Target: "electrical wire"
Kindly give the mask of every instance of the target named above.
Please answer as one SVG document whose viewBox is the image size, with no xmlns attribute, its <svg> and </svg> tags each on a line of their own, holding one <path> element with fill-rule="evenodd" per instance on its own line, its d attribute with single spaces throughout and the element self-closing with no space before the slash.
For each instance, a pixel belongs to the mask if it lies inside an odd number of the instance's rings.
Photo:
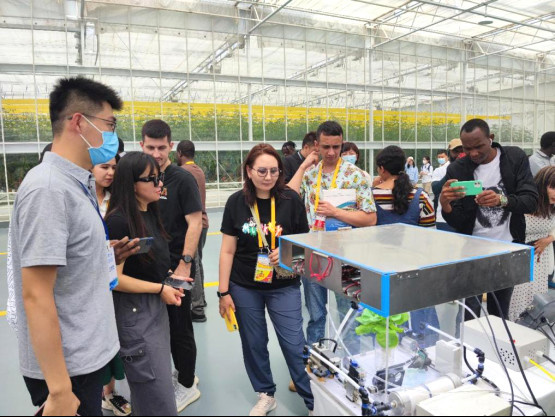
<svg viewBox="0 0 555 417">
<path fill-rule="evenodd" d="M 531 403 L 520 401 L 515 400 L 515 403 L 523 405 L 525 405 L 537 408 L 542 411 L 542 412 L 544 416 L 548 416 L 548 415 L 544 409 L 539 405 L 538 405 Z"/>
<path fill-rule="evenodd" d="M 510 415 L 514 414 L 513 413 L 514 403 L 515 398 L 514 387 L 512 379 L 511 379 L 505 362 L 501 356 L 499 347 L 497 343 L 497 339 L 490 319 L 489 314 L 480 301 L 478 297 L 475 297 L 485 317 L 491 332 L 496 351 L 500 361 L 500 363 L 506 375 L 509 382 L 511 393 L 511 409 Z"/>
<path fill-rule="evenodd" d="M 491 294 L 496 304 L 498 311 L 510 340 L 516 360 L 523 378 L 528 389 L 531 395 L 533 402 L 537 408 L 541 409 L 543 413 L 547 416 L 547 414 L 539 404 L 532 390 L 527 377 L 524 371 L 521 360 L 515 345 L 514 339 L 508 325 L 503 313 L 502 308 L 496 295 L 493 291 Z"/>
<path fill-rule="evenodd" d="M 555 382 L 555 376 L 542 366 L 537 363 L 531 359 L 529 359 L 529 363 L 530 363 L 536 367 L 544 373 L 551 378 L 551 380 Z"/>
<path fill-rule="evenodd" d="M 545 354 L 543 354 L 543 358 L 544 358 L 550 362 L 551 364 L 555 365 L 555 361 L 553 360 Z"/>
<path fill-rule="evenodd" d="M 538 330 L 552 343 L 555 347 L 555 343 L 554 339 L 551 338 L 543 328 L 538 328 Z"/>
<path fill-rule="evenodd" d="M 525 416 L 525 414 L 519 407 L 515 406 L 513 406 L 516 410 L 520 412 L 522 416 Z"/>
</svg>

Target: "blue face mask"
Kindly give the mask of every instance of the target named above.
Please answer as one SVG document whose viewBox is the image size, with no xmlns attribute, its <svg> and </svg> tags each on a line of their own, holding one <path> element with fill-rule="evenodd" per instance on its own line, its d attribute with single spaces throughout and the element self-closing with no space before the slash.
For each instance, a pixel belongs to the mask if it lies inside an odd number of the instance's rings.
<svg viewBox="0 0 555 417">
<path fill-rule="evenodd" d="M 119 142 L 118 138 L 117 133 L 113 132 L 102 131 L 91 122 L 84 116 L 82 117 L 92 126 L 102 134 L 103 142 L 102 146 L 96 148 L 92 147 L 85 137 L 82 134 L 81 137 L 89 147 L 89 152 L 92 164 L 94 166 L 107 163 L 115 157 L 119 148 Z"/>
<path fill-rule="evenodd" d="M 441 166 L 445 164 L 446 162 L 447 161 L 443 158 L 439 158 L 438 161 L 438 162 Z"/>
<path fill-rule="evenodd" d="M 352 164 L 355 165 L 357 161 L 357 156 L 355 155 L 345 155 L 347 156 L 342 156 L 342 158 L 343 160 Z"/>
</svg>

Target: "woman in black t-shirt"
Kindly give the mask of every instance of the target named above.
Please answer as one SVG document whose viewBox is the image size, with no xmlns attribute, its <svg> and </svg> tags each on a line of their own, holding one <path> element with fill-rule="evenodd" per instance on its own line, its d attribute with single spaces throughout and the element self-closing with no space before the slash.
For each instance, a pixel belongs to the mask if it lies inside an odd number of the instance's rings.
<svg viewBox="0 0 555 417">
<path fill-rule="evenodd" d="M 297 390 L 309 410 L 313 410 L 314 399 L 311 392 L 309 379 L 303 361 L 303 349 L 306 343 L 303 331 L 302 307 L 299 277 L 280 277 L 273 268 L 279 265 L 279 237 L 284 235 L 308 233 L 309 229 L 305 208 L 297 193 L 285 187 L 282 160 L 271 145 L 262 144 L 254 147 L 249 154 L 243 168 L 245 182 L 243 190 L 232 195 L 226 205 L 222 226 L 223 239 L 220 260 L 220 278 L 219 283 L 220 313 L 223 317 L 230 314 L 230 309 L 236 312 L 241 338 L 246 369 L 254 389 L 259 394 L 259 400 L 250 415 L 265 415 L 277 407 L 274 397 L 276 389 L 271 372 L 267 347 L 268 337 L 265 314 L 267 309 L 275 329 L 292 378 Z"/>
<path fill-rule="evenodd" d="M 134 415 L 177 415 L 172 379 L 169 320 L 166 305 L 181 305 L 182 291 L 167 286 L 163 283 L 170 269 L 170 256 L 167 236 L 160 221 L 158 206 L 163 181 L 158 164 L 154 158 L 139 152 L 132 152 L 125 155 L 117 165 L 109 211 L 106 216 L 106 222 L 111 239 L 153 237 L 153 243 L 148 253 L 131 256 L 117 268 L 119 282 L 113 293 L 117 325 L 121 346 L 120 355 L 123 361 L 130 388 Z"/>
</svg>

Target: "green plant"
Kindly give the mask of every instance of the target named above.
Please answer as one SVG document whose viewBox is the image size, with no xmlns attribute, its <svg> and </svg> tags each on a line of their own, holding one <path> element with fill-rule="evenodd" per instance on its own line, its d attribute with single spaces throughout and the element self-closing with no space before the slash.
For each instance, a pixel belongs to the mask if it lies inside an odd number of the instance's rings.
<svg viewBox="0 0 555 417">
<path fill-rule="evenodd" d="M 387 318 L 381 316 L 365 308 L 362 315 L 355 320 L 361 325 L 356 328 L 356 334 L 360 336 L 371 334 L 375 335 L 377 343 L 384 349 L 387 347 L 387 338 L 389 332 L 389 348 L 394 348 L 398 346 L 399 342 L 398 334 L 405 332 L 400 326 L 409 321 L 409 314 L 405 313 L 389 317 L 389 328 L 387 328 Z"/>
</svg>

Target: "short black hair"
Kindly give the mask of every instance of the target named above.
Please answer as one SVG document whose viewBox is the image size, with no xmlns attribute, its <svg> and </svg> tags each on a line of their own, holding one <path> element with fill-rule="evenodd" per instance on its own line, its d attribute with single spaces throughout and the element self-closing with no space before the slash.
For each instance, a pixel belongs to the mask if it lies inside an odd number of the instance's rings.
<svg viewBox="0 0 555 417">
<path fill-rule="evenodd" d="M 468 133 L 472 133 L 475 129 L 479 128 L 485 135 L 485 136 L 489 138 L 491 134 L 490 128 L 487 122 L 481 119 L 471 119 L 462 126 L 460 133 L 462 134 L 463 132 Z"/>
<path fill-rule="evenodd" d="M 552 132 L 547 132 L 542 136 L 541 141 L 541 147 L 542 149 L 546 149 L 550 148 L 554 145 L 555 141 L 555 131 L 550 131 Z"/>
<path fill-rule="evenodd" d="M 340 124 L 334 121 L 326 121 L 319 126 L 317 132 L 317 137 L 319 141 L 320 139 L 322 134 L 325 134 L 327 136 L 343 136 L 343 129 Z"/>
<path fill-rule="evenodd" d="M 313 132 L 308 132 L 305 136 L 303 140 L 302 145 L 303 149 L 306 146 L 314 146 L 318 139 L 316 133 L 316 132 L 311 131 Z"/>
<path fill-rule="evenodd" d="M 443 150 L 439 150 L 437 153 L 438 156 L 444 154 L 448 156 L 449 155 L 449 151 Z"/>
<path fill-rule="evenodd" d="M 142 129 L 142 137 L 143 141 L 147 136 L 154 139 L 163 139 L 167 137 L 168 142 L 171 143 L 171 128 L 167 123 L 162 120 L 156 119 L 149 121 L 145 123 Z"/>
<path fill-rule="evenodd" d="M 102 111 L 103 103 L 108 103 L 114 111 L 120 111 L 123 107 L 123 103 L 121 99 L 114 89 L 96 81 L 80 76 L 76 77 L 59 79 L 50 95 L 49 109 L 53 135 L 59 135 L 63 129 L 63 122 L 75 113 L 81 113 L 94 115 Z"/>
<path fill-rule="evenodd" d="M 287 147 L 293 147 L 291 148 L 296 149 L 296 144 L 292 141 L 289 141 L 285 142 L 282 146 L 282 148 Z"/>
<path fill-rule="evenodd" d="M 125 145 L 124 140 L 120 137 L 118 135 L 118 140 L 119 144 L 118 149 L 118 155 L 125 152 Z"/>
<path fill-rule="evenodd" d="M 342 153 L 348 152 L 349 151 L 353 151 L 355 152 L 357 156 L 357 160 L 360 159 L 360 151 L 358 147 L 355 143 L 351 142 L 344 142 L 343 144 Z"/>
<path fill-rule="evenodd" d="M 195 155 L 195 146 L 193 142 L 189 140 L 184 140 L 178 143 L 177 149 L 178 155 L 180 155 L 190 159 L 194 159 Z"/>
</svg>

